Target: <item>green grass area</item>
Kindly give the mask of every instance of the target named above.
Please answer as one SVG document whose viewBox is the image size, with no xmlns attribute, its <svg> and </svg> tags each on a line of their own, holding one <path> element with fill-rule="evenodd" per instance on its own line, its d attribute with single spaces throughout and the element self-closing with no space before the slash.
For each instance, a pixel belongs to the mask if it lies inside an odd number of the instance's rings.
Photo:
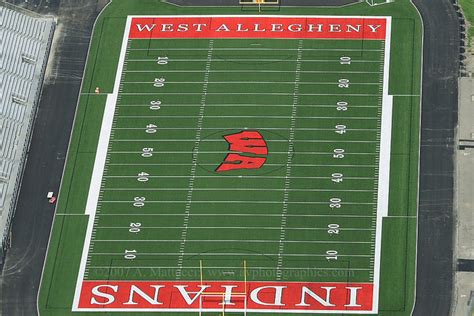
<svg viewBox="0 0 474 316">
<path fill-rule="evenodd" d="M 303 260 L 288 255 L 281 264 L 282 279 L 306 281 L 309 276 L 290 272 L 300 268 L 339 272 L 320 276 L 320 281 L 371 281 L 371 234 L 374 208 L 372 198 L 376 187 L 377 135 L 380 112 L 379 94 L 383 48 L 380 41 L 213 40 L 211 68 L 207 71 L 209 40 L 134 40 L 129 43 L 126 70 L 115 117 L 94 242 L 87 270 L 87 279 L 133 280 L 172 279 L 187 272 L 188 279 L 199 279 L 199 260 L 204 260 L 206 277 L 224 279 L 224 275 L 215 273 L 217 266 L 240 273 L 242 260 L 247 260 L 250 277 L 256 280 L 276 280 L 283 204 L 287 204 L 287 241 L 283 253 L 306 255 Z M 102 13 L 96 25 L 58 205 L 57 213 L 76 216 L 56 215 L 40 296 L 40 315 L 69 315 L 71 307 L 87 221 L 84 211 L 106 96 L 90 95 L 98 85 L 103 93 L 112 92 L 126 14 L 256 14 L 235 8 L 180 8 L 149 0 L 138 6 L 132 1 L 115 1 Z M 372 8 L 364 4 L 338 9 L 304 8 L 284 8 L 271 14 L 309 14 L 392 15 L 393 21 L 390 84 L 389 92 L 394 98 L 389 215 L 400 216 L 384 220 L 380 304 L 380 315 L 408 315 L 413 305 L 417 194 L 421 28 L 418 16 L 407 0 Z M 260 131 L 268 143 L 268 160 L 261 170 L 217 174 L 213 172 L 229 152 L 222 136 L 246 129 Z M 299 47 L 301 54 L 297 112 L 292 112 Z M 183 252 L 179 251 L 182 241 L 183 221 L 187 203 L 190 207 L 189 226 Z M 208 83 L 203 121 L 199 121 L 205 77 Z M 342 51 L 353 59 L 350 66 L 337 63 Z M 350 104 L 349 111 L 338 111 L 335 105 L 342 98 Z M 337 87 L 341 74 L 352 83 L 347 90 Z M 328 225 L 336 223 L 342 228 L 339 234 L 328 234 Z M 326 260 L 326 251 L 338 250 L 339 260 Z M 150 110 L 150 103 L 158 96 L 162 104 L 160 110 Z M 334 149 L 343 147 L 346 154 L 343 159 L 334 159 Z M 124 259 L 124 249 L 138 251 L 134 260 Z M 153 87 L 156 77 L 166 77 L 165 88 Z M 131 222 L 143 224 L 139 233 L 129 233 Z M 133 207 L 134 198 L 146 196 L 145 206 Z M 341 208 L 329 206 L 331 198 L 341 198 Z M 143 148 L 154 148 L 153 157 L 142 157 Z M 157 65 L 156 59 L 163 56 L 170 58 L 168 65 Z M 149 173 L 147 182 L 136 181 L 139 172 Z M 334 172 L 344 174 L 344 182 L 332 181 Z M 195 176 L 191 202 L 189 198 L 191 173 Z M 146 133 L 147 124 L 157 125 L 156 133 Z M 336 125 L 346 125 L 344 134 L 337 133 Z M 284 183 L 287 175 L 294 177 L 289 184 Z M 197 139 L 196 130 L 199 126 L 202 131 Z M 294 123 L 295 134 L 289 133 Z"/>
<path fill-rule="evenodd" d="M 464 15 L 467 21 L 465 21 L 469 24 L 468 31 L 468 35 L 469 45 L 472 45 L 472 40 L 474 36 L 474 2 L 473 2 L 469 0 L 460 0 L 460 4 L 464 13 Z"/>
</svg>

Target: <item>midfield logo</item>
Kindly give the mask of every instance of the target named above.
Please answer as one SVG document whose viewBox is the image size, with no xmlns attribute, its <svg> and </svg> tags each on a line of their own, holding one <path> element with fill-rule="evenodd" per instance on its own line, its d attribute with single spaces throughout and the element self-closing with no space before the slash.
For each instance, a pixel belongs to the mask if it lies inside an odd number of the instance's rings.
<svg viewBox="0 0 474 316">
<path fill-rule="evenodd" d="M 224 162 L 214 171 L 221 172 L 243 169 L 260 169 L 265 164 L 268 153 L 268 148 L 266 142 L 260 132 L 256 131 L 245 131 L 241 131 L 241 132 L 224 136 L 224 139 L 229 143 L 229 151 L 233 151 L 236 153 L 230 153 L 225 157 Z"/>
</svg>

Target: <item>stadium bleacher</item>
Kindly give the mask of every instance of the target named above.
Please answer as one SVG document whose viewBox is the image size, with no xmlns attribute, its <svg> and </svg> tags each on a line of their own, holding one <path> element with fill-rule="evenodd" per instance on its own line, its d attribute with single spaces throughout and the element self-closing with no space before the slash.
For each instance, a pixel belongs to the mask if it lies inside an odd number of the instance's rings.
<svg viewBox="0 0 474 316">
<path fill-rule="evenodd" d="M 51 17 L 43 17 L 20 8 L 1 2 L 0 7 L 0 247 L 0 266 L 3 261 L 4 254 L 9 244 L 9 233 L 17 198 L 33 124 L 39 100 L 50 47 L 55 26 L 55 19 Z"/>
</svg>

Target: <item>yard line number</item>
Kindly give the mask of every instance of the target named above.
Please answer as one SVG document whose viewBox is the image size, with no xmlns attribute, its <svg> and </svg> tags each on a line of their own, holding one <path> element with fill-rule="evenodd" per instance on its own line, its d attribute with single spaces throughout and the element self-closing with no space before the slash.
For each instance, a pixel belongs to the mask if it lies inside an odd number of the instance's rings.
<svg viewBox="0 0 474 316">
<path fill-rule="evenodd" d="M 169 60 L 169 58 L 167 57 L 158 57 L 157 60 L 157 64 L 160 65 L 167 65 Z"/>
<path fill-rule="evenodd" d="M 351 63 L 351 57 L 343 56 L 344 57 L 340 57 L 340 64 L 343 65 L 350 65 Z"/>
</svg>

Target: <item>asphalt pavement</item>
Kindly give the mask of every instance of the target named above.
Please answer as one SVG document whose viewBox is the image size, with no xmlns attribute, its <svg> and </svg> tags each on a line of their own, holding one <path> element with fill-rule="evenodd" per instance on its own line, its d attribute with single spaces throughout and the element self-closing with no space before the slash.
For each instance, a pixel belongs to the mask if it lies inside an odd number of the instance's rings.
<svg viewBox="0 0 474 316">
<path fill-rule="evenodd" d="M 417 282 L 414 315 L 424 316 L 429 315 L 449 315 L 452 295 L 453 267 L 453 213 L 455 130 L 457 123 L 457 104 L 458 90 L 457 81 L 459 65 L 459 48 L 460 38 L 458 17 L 450 0 L 415 0 L 414 2 L 422 16 L 424 24 L 424 54 L 421 147 L 419 207 L 417 259 Z"/>
<path fill-rule="evenodd" d="M 32 316 L 37 314 L 37 295 L 54 212 L 54 207 L 47 202 L 46 195 L 48 191 L 58 192 L 74 116 L 93 24 L 97 14 L 97 0 L 33 0 L 27 5 L 29 9 L 58 16 L 59 24 L 51 53 L 55 57 L 50 63 L 40 103 L 17 206 L 16 215 L 13 221 L 12 234 L 12 248 L 8 250 L 5 263 L 0 280 L 0 297 L 1 315 L 15 316 L 20 315 Z"/>
</svg>

